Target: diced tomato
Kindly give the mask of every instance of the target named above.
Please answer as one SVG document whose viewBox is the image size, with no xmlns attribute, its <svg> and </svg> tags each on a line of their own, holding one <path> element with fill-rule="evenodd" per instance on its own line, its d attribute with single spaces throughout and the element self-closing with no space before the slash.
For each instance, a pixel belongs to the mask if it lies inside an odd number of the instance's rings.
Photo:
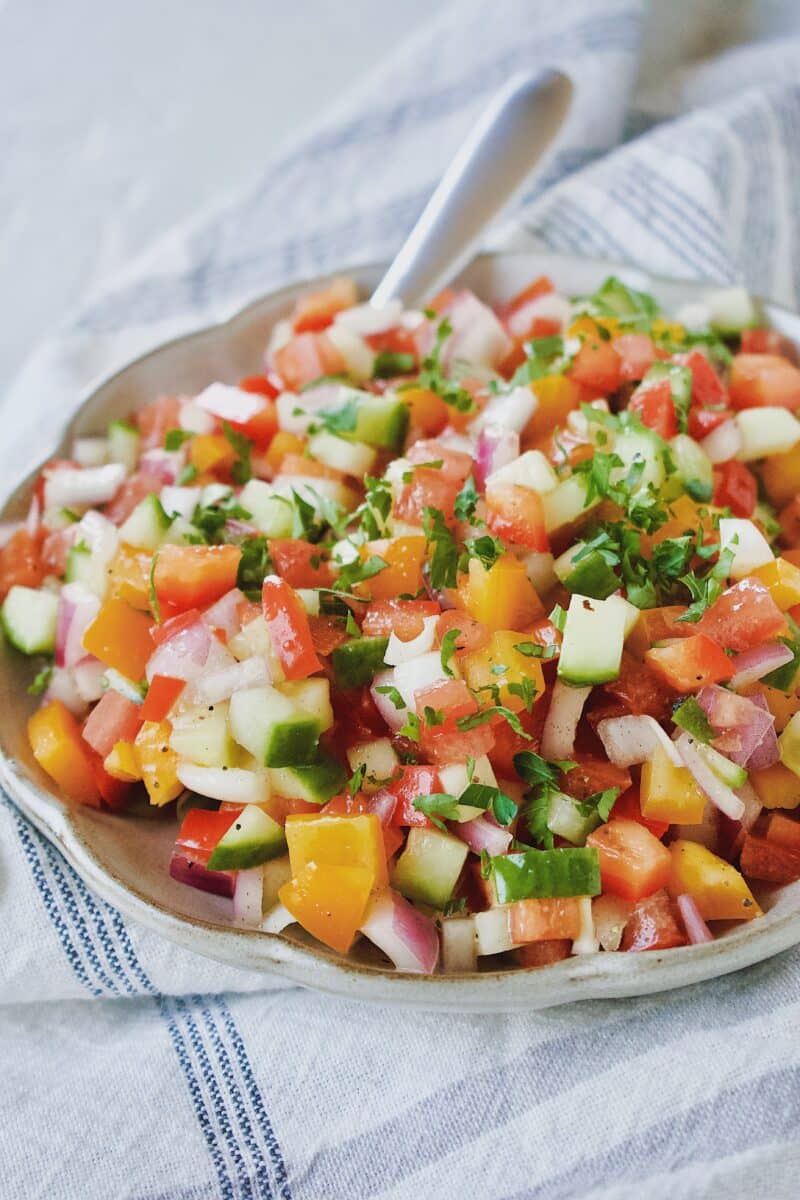
<svg viewBox="0 0 800 1200">
<path fill-rule="evenodd" d="M 295 333 L 317 332 L 329 327 L 337 313 L 354 306 L 358 298 L 356 285 L 352 279 L 339 278 L 332 281 L 325 289 L 302 296 L 297 302 L 292 318 L 292 327 Z"/>
<path fill-rule="evenodd" d="M 283 457 L 280 466 L 279 474 L 286 476 L 295 476 L 330 479 L 341 482 L 344 478 L 344 474 L 340 471 L 314 459 L 290 452 Z"/>
<path fill-rule="evenodd" d="M 549 619 L 543 618 L 535 623 L 527 632 L 527 636 L 535 643 L 544 647 L 554 647 L 559 651 L 562 640 L 562 634 Z M 550 657 L 554 661 L 558 656 L 557 654 Z"/>
<path fill-rule="evenodd" d="M 548 276 L 539 276 L 509 300 L 497 307 L 497 314 L 511 336 L 520 339 L 531 338 L 532 315 L 538 306 L 534 303 L 542 296 L 551 293 L 556 289 Z"/>
<path fill-rule="evenodd" d="M 767 840 L 800 852 L 800 821 L 783 813 L 772 812 L 767 820 L 765 836 Z"/>
<path fill-rule="evenodd" d="M 369 687 L 349 689 L 345 692 L 333 688 L 332 695 L 336 748 L 341 751 L 354 744 L 386 735 L 386 724 L 376 707 L 369 688 Z"/>
<path fill-rule="evenodd" d="M 692 406 L 702 409 L 725 407 L 728 403 L 728 395 L 724 384 L 707 357 L 702 351 L 695 349 L 685 354 L 675 355 L 674 361 L 690 369 L 692 377 Z"/>
<path fill-rule="evenodd" d="M 185 680 L 157 675 L 151 681 L 143 704 L 140 710 L 141 722 L 145 721 L 158 723 L 166 718 L 177 699 L 185 687 Z"/>
<path fill-rule="evenodd" d="M 615 391 L 619 387 L 621 380 L 621 359 L 611 342 L 603 340 L 599 333 L 595 335 L 586 334 L 581 347 L 574 359 L 568 375 L 573 381 L 584 385 L 598 395 L 607 395 Z"/>
<path fill-rule="evenodd" d="M 619 788 L 622 792 L 631 787 L 631 776 L 628 770 L 614 765 L 606 760 L 585 756 L 579 763 L 561 777 L 564 789 L 576 799 L 583 800 L 594 794 L 612 788 Z"/>
<path fill-rule="evenodd" d="M 82 735 L 87 744 L 103 759 L 109 754 L 117 742 L 133 742 L 143 719 L 141 707 L 112 689 L 108 689 L 92 710 L 83 726 Z"/>
<path fill-rule="evenodd" d="M 412 355 L 416 361 L 416 343 L 412 331 L 400 325 L 378 333 L 365 335 L 364 339 L 372 351 L 377 354 L 383 352 Z"/>
<path fill-rule="evenodd" d="M 150 628 L 150 636 L 155 646 L 160 645 L 194 624 L 201 619 L 202 615 L 199 609 L 194 608 L 167 619 L 161 624 L 153 624 Z"/>
<path fill-rule="evenodd" d="M 640 952 L 666 949 L 686 945 L 688 939 L 676 918 L 670 898 L 663 889 L 638 901 L 628 919 L 625 926 L 620 947 L 621 951 Z"/>
<path fill-rule="evenodd" d="M 280 393 L 280 388 L 271 379 L 264 375 L 252 375 L 240 380 L 238 384 L 239 389 L 247 392 L 253 394 L 263 395 L 266 399 L 275 399 Z"/>
<path fill-rule="evenodd" d="M 459 490 L 459 484 L 446 478 L 442 473 L 435 469 L 424 467 L 417 467 L 413 472 L 412 479 L 404 485 L 395 503 L 394 512 L 399 519 L 422 527 L 425 507 L 437 508 L 442 512 L 445 522 L 452 523 L 454 519 L 455 500 Z"/>
<path fill-rule="evenodd" d="M 397 826 L 411 826 L 432 827 L 432 822 L 420 811 L 414 807 L 414 800 L 419 797 L 433 794 L 442 790 L 436 767 L 424 766 L 404 766 L 399 777 L 387 785 L 387 790 L 395 796 L 397 801 L 392 816 L 392 823 Z"/>
<path fill-rule="evenodd" d="M 579 936 L 581 924 L 580 903 L 576 897 L 519 900 L 509 906 L 510 935 L 513 942 L 518 944 L 559 939 L 575 939 Z"/>
<path fill-rule="evenodd" d="M 180 407 L 180 400 L 174 396 L 163 397 L 139 410 L 135 417 L 142 439 L 141 445 L 143 450 L 163 447 L 166 433 L 170 430 L 179 427 Z"/>
<path fill-rule="evenodd" d="M 603 891 L 634 901 L 665 888 L 669 879 L 672 859 L 669 851 L 651 832 L 638 822 L 616 817 L 612 814 L 611 819 L 588 836 L 586 844 L 598 850 Z"/>
<path fill-rule="evenodd" d="M 449 449 L 434 439 L 425 439 L 417 442 L 408 449 L 406 456 L 410 462 L 417 464 L 442 463 L 435 470 L 450 482 L 458 483 L 459 488 L 473 470 L 474 464 L 472 457 L 466 453 Z"/>
<path fill-rule="evenodd" d="M 475 619 L 462 610 L 453 609 L 442 613 L 437 623 L 436 633 L 440 645 L 449 631 L 454 629 L 458 631 L 455 643 L 455 650 L 457 654 L 468 654 L 479 650 L 488 643 L 490 632 L 488 627 Z"/>
<path fill-rule="evenodd" d="M 800 546 L 800 496 L 797 496 L 779 511 L 778 517 L 781 528 L 781 541 L 784 545 L 794 548 Z"/>
<path fill-rule="evenodd" d="M 423 623 L 425 618 L 439 615 L 440 609 L 438 603 L 431 601 L 380 600 L 371 604 L 367 610 L 362 623 L 362 635 L 369 637 L 381 637 L 388 636 L 393 632 L 402 641 L 411 641 L 422 633 L 424 627 Z"/>
<path fill-rule="evenodd" d="M 701 441 L 722 424 L 734 415 L 732 410 L 727 408 L 719 409 L 708 409 L 692 407 L 688 415 L 688 434 L 696 440 Z"/>
<path fill-rule="evenodd" d="M 667 440 L 675 436 L 678 431 L 677 418 L 669 379 L 665 378 L 652 383 L 643 384 L 634 394 L 629 404 L 629 411 L 637 413 L 645 426 Z"/>
<path fill-rule="evenodd" d="M 216 811 L 200 809 L 190 809 L 184 818 L 175 845 L 176 849 L 190 861 L 206 865 L 215 847 L 234 822 L 242 809 L 238 806 Z"/>
<path fill-rule="evenodd" d="M 640 795 L 638 787 L 630 787 L 618 796 L 613 808 L 613 814 L 615 818 L 623 817 L 640 823 L 659 839 L 666 833 L 669 827 L 669 822 L 650 819 L 644 817 L 641 812 Z"/>
<path fill-rule="evenodd" d="M 453 679 L 434 684 L 427 688 L 421 689 L 415 694 L 417 713 L 421 720 L 420 745 L 425 755 L 438 764 L 465 761 L 469 756 L 476 759 L 489 752 L 494 744 L 495 737 L 489 721 L 467 730 L 459 729 L 458 721 L 477 713 L 478 703 L 462 680 Z M 437 723 L 430 723 L 424 716 L 426 706 L 437 714 Z"/>
<path fill-rule="evenodd" d="M 794 363 L 798 362 L 798 352 L 796 344 L 787 337 L 774 329 L 766 328 L 743 330 L 740 341 L 740 352 L 747 354 L 759 354 L 778 355 L 785 358 Z"/>
<path fill-rule="evenodd" d="M 333 653 L 333 651 L 350 640 L 350 635 L 346 632 L 344 621 L 334 616 L 309 615 L 308 620 L 314 648 L 318 655 L 327 656 Z"/>
<path fill-rule="evenodd" d="M 244 422 L 230 422 L 232 428 L 252 441 L 257 449 L 262 451 L 269 445 L 278 429 L 278 420 L 276 407 L 271 399 L 265 399 L 263 407 Z"/>
<path fill-rule="evenodd" d="M 713 504 L 722 507 L 729 506 L 736 517 L 747 518 L 752 517 L 757 501 L 757 483 L 753 473 L 743 464 L 733 459 L 714 468 L 714 481 Z"/>
<path fill-rule="evenodd" d="M 778 406 L 793 410 L 800 408 L 800 369 L 783 357 L 770 354 L 739 354 L 734 357 L 731 369 L 729 389 L 732 406 L 737 409 L 763 406 Z"/>
<path fill-rule="evenodd" d="M 185 610 L 210 604 L 235 587 L 242 548 L 232 545 L 195 545 L 185 546 L 166 544 L 158 552 L 153 573 L 153 583 L 159 603 L 171 606 L 173 610 Z"/>
<path fill-rule="evenodd" d="M 771 640 L 785 629 L 785 619 L 765 585 L 756 579 L 746 578 L 726 590 L 706 611 L 695 626 L 696 630 L 717 642 L 722 647 L 736 651 L 742 651 Z"/>
<path fill-rule="evenodd" d="M 522 729 L 522 733 L 517 733 L 505 719 L 499 719 L 491 725 L 496 742 L 487 753 L 492 766 L 498 777 L 512 779 L 516 776 L 513 759 L 516 754 L 525 750 L 538 750 L 548 705 L 544 703 L 535 703 L 531 713 L 523 710 L 516 715 Z"/>
<path fill-rule="evenodd" d="M 744 837 L 739 866 L 744 876 L 777 885 L 787 884 L 800 879 L 800 850 L 749 834 Z"/>
<path fill-rule="evenodd" d="M 492 533 L 503 540 L 541 552 L 549 552 L 549 541 L 545 526 L 543 502 L 539 494 L 532 489 L 514 484 L 503 483 L 493 485 L 486 490 L 487 524 Z"/>
<path fill-rule="evenodd" d="M 271 539 L 268 543 L 268 549 L 275 572 L 283 578 L 292 588 L 314 588 L 331 586 L 333 579 L 332 570 L 325 554 L 318 546 L 300 539 Z"/>
<path fill-rule="evenodd" d="M 162 479 L 146 472 L 137 472 L 129 477 L 124 481 L 114 497 L 104 508 L 104 514 L 109 520 L 118 525 L 122 524 L 142 500 L 152 493 L 159 494 L 163 485 Z"/>
<path fill-rule="evenodd" d="M 68 555 L 76 537 L 76 531 L 74 526 L 70 526 L 65 529 L 51 533 L 44 538 L 41 547 L 41 564 L 45 573 L 57 576 L 63 576 L 66 570 Z"/>
<path fill-rule="evenodd" d="M 669 686 L 679 693 L 695 692 L 704 686 L 725 681 L 731 678 L 734 672 L 733 664 L 719 644 L 702 632 L 684 639 L 677 640 L 668 645 L 650 648 L 645 655 L 645 660 L 651 670 Z"/>
<path fill-rule="evenodd" d="M 570 957 L 572 952 L 572 939 L 557 939 L 538 942 L 529 943 L 516 949 L 514 953 L 519 967 L 527 969 L 535 969 L 547 966 Z"/>
<path fill-rule="evenodd" d="M 652 341 L 646 334 L 626 333 L 613 339 L 612 345 L 620 359 L 620 377 L 622 381 L 638 381 L 644 378 L 655 359 L 655 349 Z"/>
<path fill-rule="evenodd" d="M 276 575 L 265 578 L 262 588 L 262 607 L 272 643 L 288 680 L 304 679 L 323 668 L 315 651 L 309 625 L 308 616 L 300 599 L 290 586 Z"/>
<path fill-rule="evenodd" d="M 645 665 L 637 660 L 629 652 L 623 651 L 619 676 L 614 680 L 602 686 L 603 690 L 620 701 L 624 706 L 628 713 L 635 715 L 649 715 L 658 720 L 663 720 L 670 716 L 673 703 L 677 696 L 666 689 L 663 680 L 657 679 Z"/>
<path fill-rule="evenodd" d="M 92 759 L 92 768 L 97 788 L 104 803 L 111 809 L 115 811 L 123 810 L 129 797 L 131 789 L 131 784 L 113 777 L 106 772 L 101 758 L 97 757 Z"/>
<path fill-rule="evenodd" d="M 343 373 L 347 367 L 343 358 L 325 333 L 306 332 L 297 334 L 275 352 L 275 368 L 289 391 L 298 391 L 306 384 L 310 383 L 323 376 Z"/>
<path fill-rule="evenodd" d="M 4 598 L 12 586 L 39 587 L 44 577 L 46 569 L 41 559 L 39 539 L 32 537 L 24 528 L 15 532 L 0 551 L 0 599 Z"/>
</svg>

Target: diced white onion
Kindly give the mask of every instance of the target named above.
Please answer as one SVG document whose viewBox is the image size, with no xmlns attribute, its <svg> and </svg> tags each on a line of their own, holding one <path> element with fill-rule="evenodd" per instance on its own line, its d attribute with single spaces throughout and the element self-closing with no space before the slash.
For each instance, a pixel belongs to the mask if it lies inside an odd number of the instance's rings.
<svg viewBox="0 0 800 1200">
<path fill-rule="evenodd" d="M 742 446 L 742 439 L 737 422 L 733 419 L 729 419 L 721 424 L 703 439 L 699 444 L 713 465 L 735 458 L 739 453 Z"/>
<path fill-rule="evenodd" d="M 689 734 L 685 732 L 678 737 L 676 744 L 684 764 L 689 770 L 698 785 L 712 803 L 725 815 L 736 821 L 741 820 L 745 810 L 745 804 L 736 793 L 719 779 L 704 761 Z"/>
<path fill-rule="evenodd" d="M 421 655 L 430 651 L 434 644 L 436 627 L 439 618 L 435 616 L 423 617 L 423 630 L 418 636 L 408 641 L 401 641 L 393 630 L 390 635 L 384 657 L 384 661 L 390 666 L 397 666 L 403 663 L 408 663 Z"/>
<path fill-rule="evenodd" d="M 477 965 L 475 922 L 472 916 L 459 916 L 445 919 L 442 923 L 441 930 L 442 965 L 443 971 L 449 974 L 475 972 Z"/>
<path fill-rule="evenodd" d="M 217 382 L 210 385 L 194 398 L 194 404 L 200 409 L 222 420 L 243 424 L 247 422 L 264 408 L 264 401 L 261 396 L 241 390 L 240 388 Z"/>
<path fill-rule="evenodd" d="M 268 771 L 254 771 L 231 767 L 226 768 L 201 766 L 185 761 L 177 763 L 176 771 L 177 777 L 184 787 L 196 793 L 224 802 L 235 804 L 263 804 L 270 799 L 271 789 Z"/>
<path fill-rule="evenodd" d="M 627 715 L 603 720 L 597 724 L 597 733 L 611 762 L 618 767 L 624 768 L 649 761 L 658 747 L 662 748 L 675 766 L 682 766 L 682 759 L 675 745 L 655 719 L 647 715 Z"/>
<path fill-rule="evenodd" d="M 260 926 L 262 921 L 263 871 L 262 865 L 247 869 L 239 870 L 236 874 L 233 898 L 233 917 L 235 922 L 242 925 L 255 928 Z"/>
<path fill-rule="evenodd" d="M 569 759 L 573 754 L 576 731 L 585 704 L 591 692 L 591 687 L 570 687 L 558 678 L 553 687 L 549 710 L 543 727 L 541 743 L 541 753 L 548 761 Z"/>
<path fill-rule="evenodd" d="M 126 472 L 124 465 L 117 463 L 109 463 L 101 466 L 84 468 L 61 467 L 45 474 L 44 500 L 46 508 L 70 508 L 92 506 L 106 503 L 112 499 L 125 479 Z"/>
<path fill-rule="evenodd" d="M 75 438 L 72 447 L 72 458 L 80 467 L 95 467 L 107 463 L 109 450 L 107 438 L 99 437 Z"/>
<path fill-rule="evenodd" d="M 195 402 L 190 400 L 182 405 L 179 412 L 178 424 L 181 429 L 188 433 L 204 435 L 213 433 L 216 426 L 215 418 L 208 412 L 198 406 Z"/>
<path fill-rule="evenodd" d="M 337 313 L 333 325 L 346 328 L 353 333 L 364 337 L 385 332 L 399 325 L 402 317 L 402 303 L 398 300 L 391 300 L 379 308 L 369 303 L 361 304 Z"/>
<path fill-rule="evenodd" d="M 260 928 L 263 932 L 277 934 L 281 932 L 289 926 L 295 923 L 295 919 L 292 915 L 282 904 L 278 903 L 267 913 L 261 923 Z"/>
<path fill-rule="evenodd" d="M 186 520 L 190 520 L 200 500 L 202 493 L 202 487 L 188 487 L 168 485 L 162 488 L 159 498 L 165 513 L 169 516 L 180 516 Z"/>
<path fill-rule="evenodd" d="M 581 897 L 578 899 L 580 914 L 580 929 L 578 937 L 573 941 L 572 950 L 573 955 L 582 955 L 596 953 L 599 949 L 599 943 L 595 928 L 592 907 L 592 899 L 588 897 Z"/>
</svg>

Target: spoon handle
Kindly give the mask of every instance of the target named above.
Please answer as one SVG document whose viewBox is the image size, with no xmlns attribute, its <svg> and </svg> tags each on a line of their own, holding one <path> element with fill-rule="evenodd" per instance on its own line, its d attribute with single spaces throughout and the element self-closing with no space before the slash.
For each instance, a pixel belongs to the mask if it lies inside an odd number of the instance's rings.
<svg viewBox="0 0 800 1200">
<path fill-rule="evenodd" d="M 570 107 L 573 89 L 570 79 L 558 70 L 515 74 L 490 103 L 457 152 L 417 222 L 370 299 L 378 307 L 395 298 L 410 306 L 433 294 L 471 258 L 478 239 L 489 222 L 516 193 L 558 133 Z"/>
</svg>

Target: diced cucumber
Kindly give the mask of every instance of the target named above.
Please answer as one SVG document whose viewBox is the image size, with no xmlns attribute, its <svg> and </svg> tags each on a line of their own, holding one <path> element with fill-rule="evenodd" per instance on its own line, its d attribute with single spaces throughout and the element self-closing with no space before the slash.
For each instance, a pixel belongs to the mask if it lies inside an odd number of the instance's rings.
<svg viewBox="0 0 800 1200">
<path fill-rule="evenodd" d="M 230 485 L 218 483 L 211 483 L 204 486 L 202 490 L 200 503 L 202 507 L 208 507 L 221 504 L 228 501 L 233 496 L 233 489 Z"/>
<path fill-rule="evenodd" d="M 160 547 L 170 524 L 170 519 L 165 512 L 159 498 L 154 494 L 149 494 L 137 505 L 120 527 L 119 532 L 120 540 L 125 544 L 153 552 Z"/>
<path fill-rule="evenodd" d="M 398 451 L 402 449 L 409 421 L 409 409 L 402 400 L 388 393 L 384 395 L 372 395 L 365 393 L 363 398 L 358 403 L 355 429 L 342 435 L 350 440 L 366 443 L 370 446 Z"/>
<path fill-rule="evenodd" d="M 88 546 L 84 543 L 79 541 L 76 545 L 72 546 L 68 551 L 64 578 L 67 583 L 81 583 L 91 587 L 91 581 L 96 573 Z"/>
<path fill-rule="evenodd" d="M 773 454 L 789 452 L 800 440 L 800 423 L 791 412 L 784 408 L 775 406 L 764 406 L 740 411 L 736 414 L 735 419 L 741 438 L 741 447 L 736 457 L 742 462 L 750 462 Z"/>
<path fill-rule="evenodd" d="M 710 770 L 724 783 L 729 787 L 733 789 L 741 787 L 747 782 L 748 774 L 744 768 L 736 764 L 709 745 L 695 742 L 694 748 Z"/>
<path fill-rule="evenodd" d="M 467 856 L 468 850 L 467 844 L 447 833 L 434 829 L 412 827 L 409 832 L 405 848 L 397 861 L 392 878 L 392 885 L 406 898 L 441 908 L 450 900 Z"/>
<path fill-rule="evenodd" d="M 197 529 L 186 517 L 176 516 L 169 525 L 162 538 L 162 544 L 182 545 L 191 544 L 197 540 L 198 533 Z"/>
<path fill-rule="evenodd" d="M 285 497 L 276 494 L 268 484 L 258 479 L 252 479 L 245 484 L 238 501 L 243 508 L 251 514 L 252 522 L 260 532 L 271 538 L 286 538 L 291 536 L 293 527 L 293 509 L 290 501 Z"/>
<path fill-rule="evenodd" d="M 351 641 L 334 649 L 331 658 L 336 683 L 339 688 L 349 688 L 361 686 L 370 683 L 377 672 L 385 666 L 384 657 L 388 643 L 388 638 L 370 638 L 362 637 Z"/>
<path fill-rule="evenodd" d="M 619 588 L 620 582 L 613 570 L 599 550 L 591 550 L 580 559 L 562 582 L 568 591 L 604 600 Z"/>
<path fill-rule="evenodd" d="M 542 495 L 542 501 L 546 531 L 550 533 L 577 520 L 599 503 L 599 498 L 594 499 L 591 503 L 587 503 L 585 486 L 582 479 L 574 476 L 561 481 L 553 490 Z"/>
<path fill-rule="evenodd" d="M 187 709 L 171 718 L 172 728 L 169 738 L 169 745 L 181 759 L 206 767 L 233 767 L 236 761 L 236 748 L 228 726 L 228 703 L 221 702 L 214 705 Z"/>
<path fill-rule="evenodd" d="M 326 329 L 326 335 L 336 348 L 344 362 L 348 376 L 357 384 L 371 379 L 376 355 L 362 336 L 337 321 Z"/>
<path fill-rule="evenodd" d="M 661 440 L 647 429 L 640 431 L 624 431 L 616 437 L 613 449 L 622 461 L 623 465 L 612 470 L 611 475 L 612 482 L 618 483 L 625 479 L 635 465 L 642 464 L 642 471 L 636 491 L 644 490 L 650 485 L 658 489 L 664 484 L 665 470 Z"/>
<path fill-rule="evenodd" d="M 327 678 L 309 678 L 309 679 L 285 682 L 278 685 L 279 691 L 293 701 L 302 711 L 315 718 L 323 732 L 333 727 L 334 719 L 330 696 L 330 684 Z"/>
<path fill-rule="evenodd" d="M 667 489 L 673 482 L 679 485 L 697 502 L 704 503 L 710 501 L 713 489 L 713 468 L 710 460 L 697 441 L 685 434 L 679 434 L 670 440 L 670 449 L 676 468 L 675 474 L 667 478 L 666 485 Z"/>
<path fill-rule="evenodd" d="M 258 762 L 267 766 L 286 766 L 312 763 L 316 757 L 318 740 L 322 729 L 320 721 L 306 712 L 291 698 L 272 687 L 265 686 L 235 692 L 230 701 L 229 720 L 231 731 L 238 744 L 250 752 Z"/>
<path fill-rule="evenodd" d="M 132 473 L 136 468 L 140 453 L 141 437 L 135 426 L 123 421 L 112 421 L 108 427 L 108 461 L 122 464 L 128 473 Z"/>
<path fill-rule="evenodd" d="M 308 445 L 309 452 L 314 458 L 330 467 L 356 477 L 362 477 L 371 471 L 375 464 L 377 453 L 373 447 L 362 442 L 352 441 L 323 431 L 311 438 Z"/>
<path fill-rule="evenodd" d="M 399 760 L 390 740 L 386 737 L 358 743 L 347 749 L 347 758 L 351 771 L 355 772 L 364 767 L 363 791 L 373 791 L 382 783 L 395 775 L 399 767 Z"/>
<path fill-rule="evenodd" d="M 283 828 L 258 805 L 247 805 L 217 844 L 212 853 L 207 865 L 209 870 L 245 870 L 283 855 L 286 849 L 286 840 Z"/>
<path fill-rule="evenodd" d="M 321 756 L 319 761 L 307 765 L 272 768 L 270 772 L 271 785 L 275 793 L 286 798 L 302 800 L 311 803 L 323 805 L 344 788 L 348 774 L 337 760 L 329 756 Z"/>
<path fill-rule="evenodd" d="M 547 823 L 548 829 L 555 835 L 563 838 L 576 846 L 583 846 L 589 834 L 602 823 L 600 817 L 594 810 L 587 815 L 582 812 L 579 802 L 565 793 L 555 792 L 551 797 Z"/>
<path fill-rule="evenodd" d="M 495 471 L 486 479 L 487 489 L 496 484 L 514 484 L 530 488 L 541 494 L 552 492 L 558 485 L 557 477 L 551 465 L 540 450 L 529 450 L 522 454 L 518 458 Z"/>
<path fill-rule="evenodd" d="M 704 298 L 704 302 L 709 312 L 710 321 L 714 329 L 720 333 L 727 335 L 739 333 L 758 324 L 760 318 L 755 303 L 746 289 L 740 286 L 735 286 L 709 292 Z"/>
<path fill-rule="evenodd" d="M 730 551 L 732 558 L 728 572 L 729 577 L 735 580 L 740 580 L 749 575 L 759 567 L 774 561 L 774 555 L 769 543 L 753 521 L 741 518 L 721 518 L 719 522 L 720 544 L 720 554 Z"/>
<path fill-rule="evenodd" d="M 599 895 L 601 890 L 599 856 L 596 848 L 563 848 L 545 851 L 535 849 L 515 854 L 495 856 L 491 861 L 493 882 L 499 903 L 504 904 L 524 899 Z"/>
<path fill-rule="evenodd" d="M 291 881 L 292 875 L 289 857 L 285 855 L 266 862 L 263 867 L 262 900 L 262 912 L 266 913 L 278 903 L 278 893 L 281 887 Z"/>
<path fill-rule="evenodd" d="M 568 609 L 561 650 L 558 662 L 558 676 L 567 683 L 579 686 L 606 682 L 616 678 L 619 674 L 626 627 L 626 610 L 621 606 L 613 603 L 614 597 L 598 600 L 573 593 Z"/>
<path fill-rule="evenodd" d="M 9 591 L 0 610 L 0 618 L 7 639 L 15 648 L 28 655 L 43 653 L 50 654 L 55 651 L 58 600 L 56 594 L 15 584 Z"/>
<path fill-rule="evenodd" d="M 626 640 L 638 622 L 641 614 L 639 609 L 626 599 L 618 595 L 613 595 L 608 597 L 605 603 L 609 611 L 618 611 L 621 615 L 623 622 L 623 636 Z"/>
</svg>

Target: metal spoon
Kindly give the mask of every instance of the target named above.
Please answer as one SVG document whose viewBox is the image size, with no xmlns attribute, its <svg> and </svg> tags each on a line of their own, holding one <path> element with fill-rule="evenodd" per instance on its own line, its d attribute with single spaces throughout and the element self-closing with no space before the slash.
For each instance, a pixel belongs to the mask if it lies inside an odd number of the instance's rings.
<svg viewBox="0 0 800 1200">
<path fill-rule="evenodd" d="M 469 261 L 487 224 L 516 194 L 560 130 L 571 105 L 573 85 L 566 75 L 556 69 L 517 74 L 496 94 L 456 154 L 415 225 L 370 299 L 376 308 L 395 298 L 410 306 L 419 303 L 437 290 Z"/>
</svg>

